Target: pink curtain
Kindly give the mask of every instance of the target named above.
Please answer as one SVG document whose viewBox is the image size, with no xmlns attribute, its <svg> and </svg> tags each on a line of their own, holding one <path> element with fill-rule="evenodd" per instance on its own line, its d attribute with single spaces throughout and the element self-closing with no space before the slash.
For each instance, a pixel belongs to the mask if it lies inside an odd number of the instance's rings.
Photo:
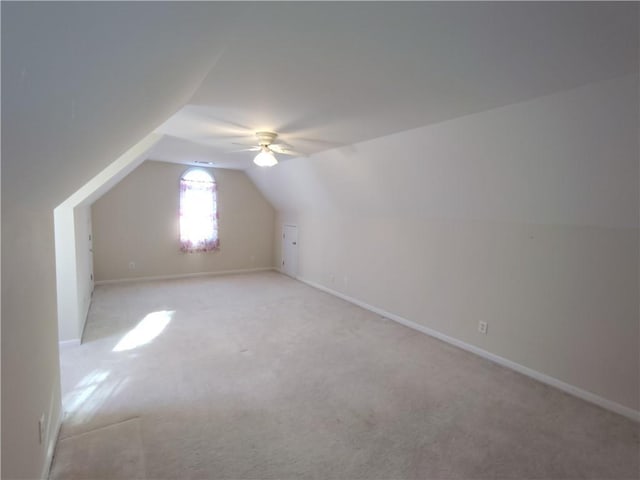
<svg viewBox="0 0 640 480">
<path fill-rule="evenodd" d="M 216 187 L 214 181 L 196 180 L 182 178 L 180 182 L 180 250 L 188 253 L 213 251 L 219 248 L 218 227 L 218 219 L 216 199 Z"/>
</svg>

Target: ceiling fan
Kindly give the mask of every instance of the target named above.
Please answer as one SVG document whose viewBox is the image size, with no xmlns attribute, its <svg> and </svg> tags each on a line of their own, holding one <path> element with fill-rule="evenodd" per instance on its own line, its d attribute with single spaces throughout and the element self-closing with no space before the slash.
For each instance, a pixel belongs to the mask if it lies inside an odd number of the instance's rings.
<svg viewBox="0 0 640 480">
<path fill-rule="evenodd" d="M 258 145 L 235 144 L 250 147 L 235 152 L 254 151 L 259 152 L 253 160 L 256 165 L 263 167 L 270 167 L 276 165 L 278 161 L 274 154 L 276 153 L 284 155 L 301 156 L 307 156 L 304 154 L 293 150 L 291 146 L 282 142 L 278 143 L 274 143 L 278 135 L 277 133 L 265 131 L 255 132 L 258 140 Z"/>
</svg>

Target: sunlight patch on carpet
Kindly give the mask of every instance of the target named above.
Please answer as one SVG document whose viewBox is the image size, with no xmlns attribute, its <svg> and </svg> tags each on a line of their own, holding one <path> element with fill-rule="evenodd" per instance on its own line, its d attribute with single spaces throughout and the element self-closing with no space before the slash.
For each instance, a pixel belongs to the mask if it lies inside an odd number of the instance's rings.
<svg viewBox="0 0 640 480">
<path fill-rule="evenodd" d="M 171 320 L 175 311 L 157 311 L 148 314 L 137 326 L 126 334 L 113 349 L 114 352 L 128 351 L 149 343 L 159 335 L 165 328 Z"/>
</svg>

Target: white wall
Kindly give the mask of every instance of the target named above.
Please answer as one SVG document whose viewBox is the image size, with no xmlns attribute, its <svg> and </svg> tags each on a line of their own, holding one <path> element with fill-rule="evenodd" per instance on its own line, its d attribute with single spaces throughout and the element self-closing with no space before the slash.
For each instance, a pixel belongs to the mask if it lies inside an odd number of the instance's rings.
<svg viewBox="0 0 640 480">
<path fill-rule="evenodd" d="M 443 333 L 637 411 L 640 407 L 638 239 L 638 76 L 627 76 L 355 145 L 355 153 L 334 150 L 305 159 L 291 160 L 269 170 L 252 170 L 249 174 L 280 212 L 276 231 L 285 223 L 299 224 L 299 276 Z M 479 320 L 489 322 L 489 335 L 476 332 Z M 279 262 L 280 246 L 273 247 Z"/>
<path fill-rule="evenodd" d="M 243 171 L 207 168 L 216 179 L 219 221 L 220 249 L 213 252 L 187 254 L 179 251 L 179 179 L 190 166 L 154 161 L 146 161 L 93 204 L 94 260 L 96 282 L 115 280 L 263 268 L 271 268 L 273 264 L 273 235 L 275 211 Z M 131 261 L 136 265 L 130 269 Z"/>
</svg>

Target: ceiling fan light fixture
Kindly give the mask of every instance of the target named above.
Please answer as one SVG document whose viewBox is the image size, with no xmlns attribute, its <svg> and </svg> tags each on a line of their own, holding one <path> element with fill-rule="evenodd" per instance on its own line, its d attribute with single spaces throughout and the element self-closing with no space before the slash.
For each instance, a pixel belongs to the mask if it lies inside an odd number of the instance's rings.
<svg viewBox="0 0 640 480">
<path fill-rule="evenodd" d="M 253 160 L 256 165 L 263 167 L 270 167 L 276 165 L 278 162 L 273 152 L 267 147 L 263 147 L 256 157 Z"/>
</svg>

